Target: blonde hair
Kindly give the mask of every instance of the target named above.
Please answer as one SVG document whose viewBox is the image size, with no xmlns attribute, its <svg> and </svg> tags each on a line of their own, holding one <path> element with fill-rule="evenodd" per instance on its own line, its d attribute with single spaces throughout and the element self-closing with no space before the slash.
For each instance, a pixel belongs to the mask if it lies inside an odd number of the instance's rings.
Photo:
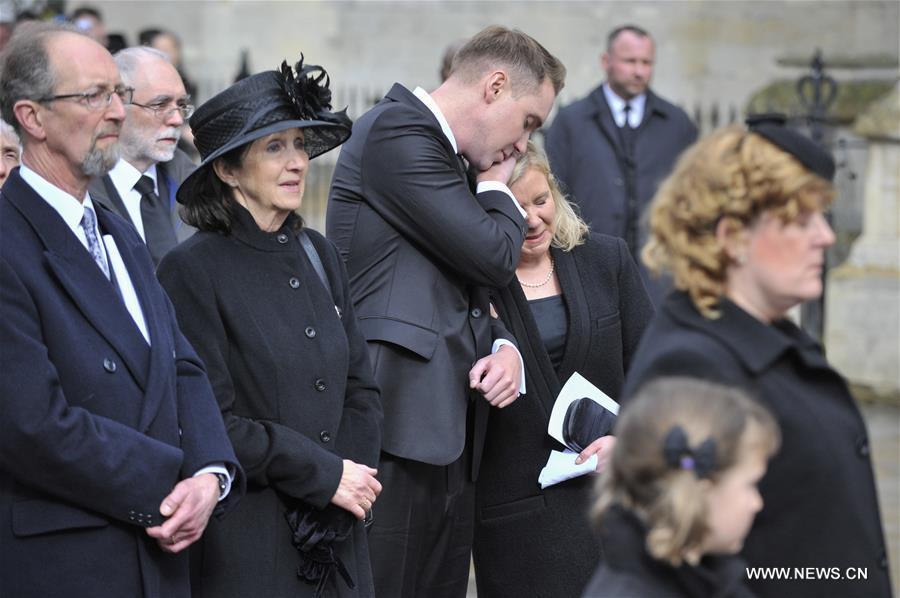
<svg viewBox="0 0 900 598">
<path fill-rule="evenodd" d="M 573 206 L 565 197 L 561 191 L 557 180 L 551 171 L 547 156 L 533 141 L 529 141 L 525 153 L 517 160 L 509 183 L 510 187 L 522 177 L 530 169 L 536 170 L 546 177 L 552 198 L 556 207 L 554 222 L 555 234 L 550 244 L 565 251 L 571 251 L 575 247 L 582 244 L 589 232 L 589 227 L 580 217 Z"/>
<path fill-rule="evenodd" d="M 600 522 L 608 509 L 617 503 L 635 513 L 647 527 L 646 549 L 655 558 L 677 566 L 697 555 L 708 533 L 707 493 L 723 473 L 741 461 L 746 455 L 755 453 L 771 457 L 780 445 L 780 431 L 768 410 L 738 389 L 692 378 L 673 377 L 657 379 L 643 386 L 623 410 L 615 429 L 616 442 L 610 462 L 598 483 L 598 497 L 592 510 L 595 521 Z M 666 437 L 677 425 L 685 432 L 689 446 L 695 448 L 708 439 L 714 442 L 715 466 L 707 475 L 701 476 L 697 470 L 674 467 L 668 463 L 664 450 Z"/>
<path fill-rule="evenodd" d="M 649 211 L 650 237 L 641 254 L 642 259 L 652 272 L 671 272 L 676 288 L 688 292 L 695 306 L 707 318 L 718 318 L 718 301 L 725 291 L 726 272 L 732 262 L 715 233 L 720 220 L 727 219 L 731 233 L 737 233 L 752 226 L 763 212 L 770 212 L 784 222 L 795 221 L 801 214 L 820 208 L 822 196 L 828 204 L 834 197 L 831 183 L 813 173 L 792 156 L 760 136 L 735 125 L 717 131 L 691 146 L 679 159 L 673 172 L 663 183 L 654 198 Z"/>
</svg>

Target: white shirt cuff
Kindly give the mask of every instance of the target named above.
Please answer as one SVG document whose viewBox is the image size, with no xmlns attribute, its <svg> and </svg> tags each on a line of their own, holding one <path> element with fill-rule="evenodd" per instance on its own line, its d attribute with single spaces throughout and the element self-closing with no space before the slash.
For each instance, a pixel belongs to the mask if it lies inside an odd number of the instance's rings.
<svg viewBox="0 0 900 598">
<path fill-rule="evenodd" d="M 224 500 L 230 492 L 233 480 L 234 480 L 234 474 L 227 469 L 224 463 L 218 463 L 203 468 L 197 471 L 192 477 L 196 477 L 207 473 L 216 474 L 221 474 L 225 475 L 227 479 L 226 483 L 226 487 L 224 491 L 218 499 L 220 501 Z"/>
<path fill-rule="evenodd" d="M 476 191 L 478 194 L 489 191 L 499 191 L 503 192 L 509 196 L 518 212 L 520 213 L 523 218 L 527 218 L 527 214 L 521 207 L 510 190 L 507 185 L 497 181 L 482 181 L 477 184 Z"/>
<path fill-rule="evenodd" d="M 525 372 L 524 363 L 521 355 L 516 346 L 511 342 L 509 340 L 500 338 L 493 341 L 491 353 L 494 354 L 504 345 L 509 345 L 514 350 L 515 350 L 520 361 L 520 369 L 521 373 L 520 382 L 520 387 L 519 394 L 526 394 Z"/>
</svg>

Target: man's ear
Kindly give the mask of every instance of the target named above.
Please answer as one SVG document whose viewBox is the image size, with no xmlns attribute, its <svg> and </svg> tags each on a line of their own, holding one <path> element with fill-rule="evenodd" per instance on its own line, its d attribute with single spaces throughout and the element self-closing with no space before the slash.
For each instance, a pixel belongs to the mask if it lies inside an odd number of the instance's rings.
<svg viewBox="0 0 900 598">
<path fill-rule="evenodd" d="M 508 75 L 504 70 L 497 70 L 490 73 L 485 80 L 484 94 L 486 103 L 491 103 L 501 98 L 503 94 L 510 93 L 510 85 Z"/>
<path fill-rule="evenodd" d="M 734 218 L 726 216 L 720 219 L 716 226 L 716 236 L 718 243 L 732 262 L 740 264 L 744 263 L 747 258 L 748 246 L 748 233 L 744 225 Z"/>
<path fill-rule="evenodd" d="M 604 72 L 608 71 L 610 58 L 608 52 L 602 52 L 600 59 L 600 63 L 602 68 Z"/>
<path fill-rule="evenodd" d="M 20 100 L 14 104 L 13 110 L 16 118 L 21 126 L 28 135 L 38 140 L 43 141 L 46 137 L 42 115 L 38 109 L 39 104 L 31 100 Z"/>
</svg>

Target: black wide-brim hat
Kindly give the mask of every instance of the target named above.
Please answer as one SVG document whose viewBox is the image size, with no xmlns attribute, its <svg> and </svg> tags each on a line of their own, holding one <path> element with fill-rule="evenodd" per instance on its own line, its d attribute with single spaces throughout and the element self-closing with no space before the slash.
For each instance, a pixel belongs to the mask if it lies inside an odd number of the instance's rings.
<svg viewBox="0 0 900 598">
<path fill-rule="evenodd" d="M 179 203 L 188 203 L 195 194 L 194 187 L 215 160 L 234 149 L 276 132 L 296 128 L 303 129 L 305 149 L 310 159 L 330 150 L 347 140 L 351 133 L 352 122 L 344 111 L 332 112 L 328 75 L 321 67 L 311 65 L 303 66 L 303 55 L 293 69 L 284 61 L 280 71 L 267 71 L 242 79 L 201 105 L 189 120 L 194 137 L 194 142 L 202 161 L 196 170 L 183 181 L 176 194 Z"/>
</svg>

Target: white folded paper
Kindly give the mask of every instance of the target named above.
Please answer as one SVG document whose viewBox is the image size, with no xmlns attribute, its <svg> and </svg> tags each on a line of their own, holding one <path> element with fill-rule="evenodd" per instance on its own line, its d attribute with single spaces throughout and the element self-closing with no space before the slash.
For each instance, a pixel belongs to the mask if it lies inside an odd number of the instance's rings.
<svg viewBox="0 0 900 598">
<path fill-rule="evenodd" d="M 596 469 L 598 458 L 596 454 L 593 455 L 582 464 L 574 464 L 578 454 L 568 448 L 563 451 L 552 450 L 547 463 L 540 473 L 538 481 L 542 489 L 569 479 L 589 473 Z"/>
<path fill-rule="evenodd" d="M 563 434 L 563 425 L 568 408 L 571 403 L 581 398 L 586 397 L 596 402 L 614 414 L 618 416 L 619 404 L 582 376 L 576 372 L 571 375 L 561 390 L 554 404 L 548 424 L 548 434 L 562 444 L 566 444 Z"/>
<path fill-rule="evenodd" d="M 569 379 L 561 390 L 554 404 L 548 424 L 548 434 L 565 446 L 563 425 L 569 405 L 580 398 L 586 397 L 598 403 L 614 414 L 618 415 L 619 405 L 602 391 L 576 372 Z M 564 451 L 552 450 L 547 463 L 540 473 L 538 481 L 542 489 L 557 483 L 595 471 L 598 460 L 596 453 L 583 463 L 576 465 L 575 460 L 578 454 L 567 447 Z"/>
</svg>

